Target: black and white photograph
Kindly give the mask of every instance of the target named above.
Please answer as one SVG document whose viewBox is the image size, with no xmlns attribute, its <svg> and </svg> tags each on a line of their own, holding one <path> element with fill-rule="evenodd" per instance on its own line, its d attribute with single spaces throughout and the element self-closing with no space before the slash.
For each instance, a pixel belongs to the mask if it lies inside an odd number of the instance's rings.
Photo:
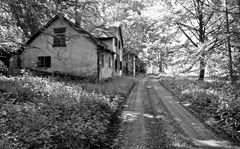
<svg viewBox="0 0 240 149">
<path fill-rule="evenodd" d="M 240 0 L 0 0 L 0 149 L 240 149 Z"/>
</svg>

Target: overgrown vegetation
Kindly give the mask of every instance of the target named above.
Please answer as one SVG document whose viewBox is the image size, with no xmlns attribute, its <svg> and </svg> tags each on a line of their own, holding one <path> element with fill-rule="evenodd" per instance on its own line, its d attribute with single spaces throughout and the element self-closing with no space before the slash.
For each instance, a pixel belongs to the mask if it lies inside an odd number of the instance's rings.
<svg viewBox="0 0 240 149">
<path fill-rule="evenodd" d="M 114 79 L 106 83 L 96 84 L 93 85 L 89 83 L 81 84 L 67 82 L 58 82 L 53 79 L 29 76 L 28 74 L 21 77 L 11 77 L 13 78 L 0 77 L 0 144 L 1 148 L 16 148 L 20 149 L 33 148 L 45 149 L 50 148 L 63 148 L 67 149 L 86 148 L 107 148 L 109 145 L 109 137 L 107 133 L 112 117 L 119 108 L 119 106 L 124 100 L 123 96 L 127 96 L 128 90 L 134 85 L 135 80 L 131 78 Z M 107 95 L 110 92 L 112 96 Z M 84 90 L 81 85 L 85 88 Z"/>
<path fill-rule="evenodd" d="M 8 70 L 7 66 L 0 60 L 0 73 L 2 74 L 6 74 L 6 73 Z"/>
<path fill-rule="evenodd" d="M 193 112 L 195 115 L 203 121 L 211 128 L 217 133 L 222 134 L 223 137 L 230 139 L 235 142 L 240 142 L 240 111 L 239 84 L 234 85 L 234 86 L 225 81 L 216 81 L 210 82 L 196 81 L 188 79 L 180 78 L 176 79 L 168 78 L 163 78 L 160 82 L 167 88 L 176 96 L 180 99 L 181 103 L 189 110 Z"/>
</svg>

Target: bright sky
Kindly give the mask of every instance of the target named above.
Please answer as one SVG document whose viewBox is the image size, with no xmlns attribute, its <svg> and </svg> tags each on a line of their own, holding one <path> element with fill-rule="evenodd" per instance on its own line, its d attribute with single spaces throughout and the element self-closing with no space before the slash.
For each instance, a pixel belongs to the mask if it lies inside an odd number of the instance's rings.
<svg viewBox="0 0 240 149">
<path fill-rule="evenodd" d="M 158 3 L 159 4 L 153 5 L 155 6 L 150 7 L 146 10 L 142 12 L 142 15 L 147 17 L 151 18 L 155 19 L 153 18 L 158 18 L 162 16 L 162 13 L 164 9 L 164 6 Z"/>
</svg>

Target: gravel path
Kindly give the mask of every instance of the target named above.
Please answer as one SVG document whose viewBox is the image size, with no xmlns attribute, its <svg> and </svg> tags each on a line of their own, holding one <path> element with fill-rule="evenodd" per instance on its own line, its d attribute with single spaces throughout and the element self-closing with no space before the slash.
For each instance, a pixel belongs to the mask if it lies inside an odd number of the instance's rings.
<svg viewBox="0 0 240 149">
<path fill-rule="evenodd" d="M 178 127 L 178 125 L 170 116 L 166 111 L 159 101 L 159 99 L 155 91 L 151 86 L 150 82 L 146 79 L 140 80 L 138 85 L 134 88 L 129 97 L 127 102 L 126 107 L 122 115 L 124 121 L 123 125 L 123 129 L 120 135 L 123 138 L 121 148 L 124 149 L 169 149 L 167 148 L 175 149 L 190 148 L 188 149 L 195 148 L 191 144 L 190 140 L 187 137 Z"/>
<path fill-rule="evenodd" d="M 122 130 L 120 133 L 121 139 L 120 143 L 121 149 L 196 149 L 201 148 L 205 149 L 218 148 L 228 149 L 237 147 L 232 146 L 226 141 L 220 139 L 215 136 L 212 132 L 208 130 L 190 113 L 164 88 L 159 84 L 157 80 L 145 78 L 138 83 L 133 90 L 130 95 L 127 102 L 126 107 L 122 115 L 123 121 Z"/>
</svg>

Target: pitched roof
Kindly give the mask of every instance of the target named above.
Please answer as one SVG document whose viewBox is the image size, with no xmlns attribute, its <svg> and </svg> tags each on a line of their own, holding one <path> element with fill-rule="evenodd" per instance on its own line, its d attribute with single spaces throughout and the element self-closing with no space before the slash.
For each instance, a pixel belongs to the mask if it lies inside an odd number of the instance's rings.
<svg viewBox="0 0 240 149">
<path fill-rule="evenodd" d="M 92 34 L 98 38 L 102 38 L 113 37 L 117 37 L 117 30 L 118 28 L 114 26 L 112 27 L 106 27 L 96 28 L 92 31 L 91 32 Z"/>
<path fill-rule="evenodd" d="M 100 41 L 104 40 L 107 40 L 112 39 L 117 37 L 98 37 L 97 39 L 102 40 Z"/>
<path fill-rule="evenodd" d="M 115 53 L 115 52 L 107 48 L 108 46 L 104 43 L 99 40 L 88 32 L 83 29 L 71 21 L 67 19 L 67 18 L 60 14 L 58 14 L 54 16 L 49 22 L 39 29 L 40 30 L 31 37 L 30 38 L 25 44 L 26 45 L 28 45 L 34 40 L 47 28 L 54 22 L 58 19 L 62 19 L 67 22 L 70 26 L 78 32 L 91 41 L 96 44 L 104 47 L 106 51 L 113 53 Z"/>
<path fill-rule="evenodd" d="M 118 36 L 118 32 L 120 34 L 120 38 L 122 41 L 122 48 L 123 46 L 123 41 L 122 32 L 121 25 L 116 25 L 118 26 L 113 26 L 105 27 L 107 26 L 102 26 L 98 28 L 96 28 L 92 31 L 91 32 L 93 35 L 100 39 L 103 38 L 116 38 Z"/>
</svg>

